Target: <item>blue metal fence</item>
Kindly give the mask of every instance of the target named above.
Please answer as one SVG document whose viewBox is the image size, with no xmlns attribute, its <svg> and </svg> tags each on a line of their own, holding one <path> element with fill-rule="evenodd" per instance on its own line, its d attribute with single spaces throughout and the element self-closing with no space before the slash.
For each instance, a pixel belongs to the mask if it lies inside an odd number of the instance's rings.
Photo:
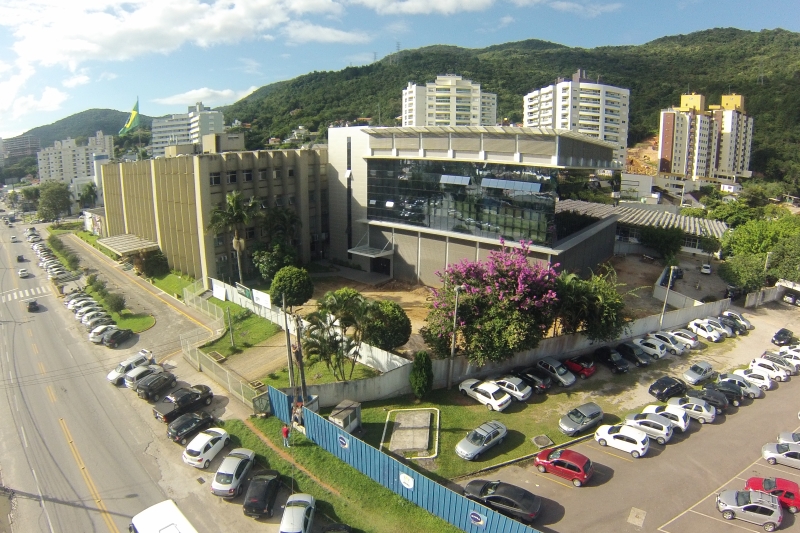
<svg viewBox="0 0 800 533">
<path fill-rule="evenodd" d="M 322 448 L 378 483 L 422 508 L 469 533 L 539 533 L 538 531 L 523 524 L 493 511 L 434 481 L 353 436 L 314 412 L 303 409 L 306 437 Z M 270 387 L 269 394 L 275 416 L 288 424 L 291 415 L 289 399 L 285 394 Z"/>
</svg>

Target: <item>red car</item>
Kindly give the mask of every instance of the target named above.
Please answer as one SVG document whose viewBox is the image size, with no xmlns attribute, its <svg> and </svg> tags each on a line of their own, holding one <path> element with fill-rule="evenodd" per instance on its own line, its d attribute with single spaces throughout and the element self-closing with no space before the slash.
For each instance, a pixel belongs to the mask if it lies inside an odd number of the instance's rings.
<svg viewBox="0 0 800 533">
<path fill-rule="evenodd" d="M 585 379 L 593 375 L 597 369 L 593 360 L 587 356 L 583 355 L 567 360 L 564 362 L 568 369 L 579 376 L 581 379 Z"/>
<path fill-rule="evenodd" d="M 765 492 L 777 496 L 782 505 L 792 514 L 797 513 L 800 508 L 800 486 L 795 482 L 780 478 L 769 478 L 751 477 L 746 482 L 744 489 Z"/>
<path fill-rule="evenodd" d="M 593 476 L 593 465 L 590 459 L 580 453 L 567 449 L 550 449 L 539 452 L 534 458 L 534 463 L 538 470 L 543 473 L 549 472 L 566 479 L 570 480 L 574 486 L 579 487 L 586 483 Z"/>
</svg>

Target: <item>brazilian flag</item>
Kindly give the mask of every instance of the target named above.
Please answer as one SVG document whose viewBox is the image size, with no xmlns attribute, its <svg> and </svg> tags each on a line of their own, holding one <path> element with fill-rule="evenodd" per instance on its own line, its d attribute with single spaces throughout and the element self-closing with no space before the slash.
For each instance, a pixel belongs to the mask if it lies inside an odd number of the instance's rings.
<svg viewBox="0 0 800 533">
<path fill-rule="evenodd" d="M 139 126 L 139 103 L 137 97 L 137 101 L 124 127 L 119 131 L 119 135 L 123 135 L 133 130 Z"/>
</svg>

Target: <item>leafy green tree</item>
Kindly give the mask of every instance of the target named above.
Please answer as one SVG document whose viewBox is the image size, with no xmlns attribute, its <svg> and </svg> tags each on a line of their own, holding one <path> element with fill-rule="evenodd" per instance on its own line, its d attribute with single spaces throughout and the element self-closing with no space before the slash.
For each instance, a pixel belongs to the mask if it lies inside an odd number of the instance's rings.
<svg viewBox="0 0 800 533">
<path fill-rule="evenodd" d="M 768 276 L 775 279 L 783 279 L 797 283 L 800 282 L 800 235 L 797 235 L 783 238 L 775 245 L 770 256 L 768 272 Z"/>
<path fill-rule="evenodd" d="M 763 286 L 765 279 L 765 266 L 766 254 L 744 254 L 731 257 L 721 264 L 718 270 L 720 277 L 730 285 L 742 288 L 748 292 L 756 290 Z"/>
<path fill-rule="evenodd" d="M 9 203 L 12 207 L 14 207 L 18 204 L 20 196 L 19 194 L 16 190 L 12 190 L 6 195 Z"/>
<path fill-rule="evenodd" d="M 296 237 L 298 229 L 302 226 L 302 222 L 298 214 L 292 209 L 284 207 L 276 207 L 269 210 L 265 216 L 263 226 L 267 231 L 271 243 L 276 242 L 281 243 L 288 246 L 292 239 Z"/>
<path fill-rule="evenodd" d="M 282 298 L 285 294 L 286 305 L 289 310 L 295 306 L 302 305 L 308 301 L 313 295 L 314 287 L 312 280 L 308 272 L 304 269 L 292 266 L 288 266 L 281 269 L 275 276 L 271 285 L 270 294 L 273 301 L 282 304 Z"/>
<path fill-rule="evenodd" d="M 385 350 L 392 350 L 407 343 L 410 338 L 412 330 L 411 322 L 404 309 L 397 302 L 386 300 L 381 300 L 370 304 L 363 337 L 364 342 Z"/>
<path fill-rule="evenodd" d="M 358 344 L 351 338 L 342 334 L 341 328 L 335 317 L 319 309 L 307 316 L 308 327 L 304 331 L 304 335 L 302 341 L 304 354 L 307 361 L 311 366 L 319 362 L 324 363 L 338 381 L 346 381 L 351 378 L 356 363 L 359 357 Z"/>
<path fill-rule="evenodd" d="M 682 208 L 679 213 L 683 216 L 698 218 L 706 218 L 707 214 L 706 210 L 702 208 Z"/>
<path fill-rule="evenodd" d="M 40 191 L 40 195 L 38 207 L 38 212 L 39 218 L 46 219 L 59 219 L 62 215 L 69 212 L 72 204 L 72 196 L 66 184 L 59 182 L 47 182 L 39 187 Z"/>
<path fill-rule="evenodd" d="M 93 183 L 87 183 L 83 187 L 79 196 L 79 200 L 81 207 L 94 207 L 96 203 L 97 199 L 97 186 Z"/>
<path fill-rule="evenodd" d="M 764 254 L 772 250 L 781 239 L 798 235 L 800 234 L 800 217 L 792 216 L 788 216 L 770 220 L 752 220 L 738 227 L 733 231 L 727 232 L 723 238 L 722 245 L 727 255 L 749 255 Z"/>
<path fill-rule="evenodd" d="M 109 310 L 113 312 L 118 313 L 122 311 L 125 307 L 126 302 L 124 297 L 122 295 L 115 293 L 109 293 L 105 298 L 105 302 Z"/>
<path fill-rule="evenodd" d="M 74 272 L 79 269 L 80 263 L 80 259 L 76 254 L 72 253 L 67 253 L 65 256 L 66 265 L 69 270 Z"/>
<path fill-rule="evenodd" d="M 263 279 L 268 280 L 273 279 L 277 272 L 283 267 L 296 265 L 298 260 L 296 248 L 283 242 L 277 242 L 267 249 L 254 251 L 252 257 L 254 263 L 258 269 Z"/>
<path fill-rule="evenodd" d="M 702 251 L 708 254 L 709 258 L 714 254 L 721 250 L 721 244 L 720 240 L 713 236 L 704 236 L 699 239 L 699 246 Z"/>
<path fill-rule="evenodd" d="M 227 194 L 225 204 L 214 208 L 211 212 L 210 219 L 207 230 L 218 234 L 224 232 L 233 232 L 232 248 L 236 251 L 239 281 L 244 282 L 241 257 L 245 249 L 245 240 L 239 237 L 240 231 L 260 217 L 260 205 L 253 196 L 248 200 L 244 200 L 239 191 L 234 191 Z"/>
<path fill-rule="evenodd" d="M 684 233 L 679 227 L 671 227 L 670 228 L 645 226 L 640 229 L 640 240 L 641 244 L 653 250 L 663 258 L 668 259 L 674 257 L 681 249 L 683 245 L 685 237 Z"/>
<path fill-rule="evenodd" d="M 143 274 L 149 278 L 168 274 L 170 270 L 167 257 L 159 250 L 148 254 L 144 258 L 142 268 L 143 266 Z"/>
<path fill-rule="evenodd" d="M 556 318 L 554 325 L 561 334 L 571 334 L 582 331 L 591 341 L 606 342 L 619 338 L 630 322 L 630 318 L 625 315 L 624 296 L 618 289 L 624 285 L 618 283 L 616 273 L 610 266 L 603 266 L 601 274 L 593 274 L 589 279 L 583 280 L 573 273 L 561 272 L 556 281 L 556 292 L 558 299 L 555 305 Z"/>
<path fill-rule="evenodd" d="M 421 400 L 432 391 L 434 378 L 431 359 L 427 351 L 420 351 L 415 354 L 409 377 L 409 383 L 413 393 L 416 398 Z"/>
<path fill-rule="evenodd" d="M 26 187 L 20 190 L 24 199 L 35 206 L 37 205 L 40 197 L 41 188 L 37 187 Z"/>
<path fill-rule="evenodd" d="M 723 221 L 731 227 L 737 227 L 750 221 L 761 217 L 762 210 L 757 208 L 753 208 L 743 201 L 734 201 L 732 202 L 721 202 L 708 211 L 708 218 Z"/>
</svg>

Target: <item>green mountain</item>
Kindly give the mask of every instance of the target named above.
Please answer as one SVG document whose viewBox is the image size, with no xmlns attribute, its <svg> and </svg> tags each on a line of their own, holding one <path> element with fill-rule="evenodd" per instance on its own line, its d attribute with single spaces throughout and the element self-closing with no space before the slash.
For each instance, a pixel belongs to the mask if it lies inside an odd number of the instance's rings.
<svg viewBox="0 0 800 533">
<path fill-rule="evenodd" d="M 314 72 L 289 80 L 265 86 L 224 110 L 226 122 L 238 119 L 253 125 L 247 133 L 248 149 L 263 147 L 270 136 L 282 137 L 301 124 L 312 130 L 325 129 L 332 122 L 370 116 L 382 125 L 393 125 L 401 112 L 401 92 L 409 81 L 425 83 L 444 73 L 456 73 L 481 84 L 484 89 L 498 94 L 498 117 L 521 123 L 523 96 L 534 89 L 553 83 L 557 77 L 568 77 L 579 68 L 586 69 L 588 77 L 631 89 L 629 146 L 658 131 L 659 110 L 680 103 L 680 95 L 688 91 L 704 94 L 709 104 L 720 103 L 720 95 L 732 92 L 745 95 L 746 112 L 756 119 L 751 168 L 770 179 L 783 180 L 796 189 L 800 181 L 800 34 L 779 29 L 754 32 L 723 28 L 658 39 L 642 45 L 592 48 L 572 48 L 535 39 L 475 49 L 439 45 L 399 52 L 367 66 L 346 68 L 335 72 Z"/>
<path fill-rule="evenodd" d="M 77 139 L 95 136 L 97 131 L 103 131 L 104 134 L 116 136 L 119 131 L 125 124 L 131 112 L 124 112 L 108 109 L 91 109 L 70 116 L 48 125 L 36 127 L 28 131 L 23 135 L 31 135 L 40 139 L 42 148 L 52 146 L 55 141 L 63 140 L 69 138 Z M 145 129 L 151 129 L 152 117 L 140 115 L 140 126 Z"/>
</svg>

